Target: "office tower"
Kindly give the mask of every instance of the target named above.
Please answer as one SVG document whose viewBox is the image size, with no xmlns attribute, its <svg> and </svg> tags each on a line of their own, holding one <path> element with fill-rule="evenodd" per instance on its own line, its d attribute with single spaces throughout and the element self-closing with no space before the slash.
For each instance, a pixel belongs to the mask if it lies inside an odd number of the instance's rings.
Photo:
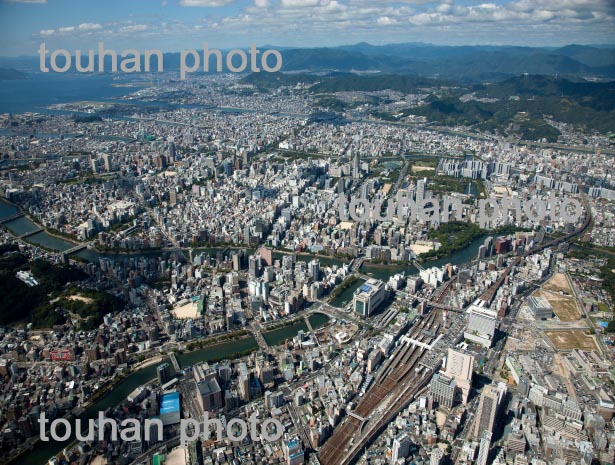
<svg viewBox="0 0 615 465">
<path fill-rule="evenodd" d="M 154 343 L 158 342 L 159 338 L 159 333 L 158 326 L 154 325 L 155 326 L 150 327 L 148 331 L 148 337 L 150 341 L 150 343 Z"/>
<path fill-rule="evenodd" d="M 173 163 L 175 160 L 175 146 L 174 142 L 170 142 L 168 148 L 168 157 L 169 163 Z"/>
<path fill-rule="evenodd" d="M 93 173 L 97 173 L 98 171 L 98 160 L 99 159 L 90 157 L 90 161 L 91 167 Z"/>
<path fill-rule="evenodd" d="M 320 264 L 318 259 L 315 259 L 311 261 L 310 260 L 308 268 L 310 276 L 314 282 L 319 281 L 320 277 Z"/>
<path fill-rule="evenodd" d="M 173 374 L 172 368 L 171 368 L 170 364 L 166 362 L 156 367 L 158 382 L 162 385 L 166 384 L 171 378 Z"/>
<path fill-rule="evenodd" d="M 266 247 L 261 247 L 258 252 L 260 256 L 263 263 L 267 266 L 271 266 L 273 265 L 273 261 L 272 250 Z"/>
<path fill-rule="evenodd" d="M 416 190 L 416 201 L 417 203 L 423 200 L 425 197 L 426 178 L 424 178 L 417 181 Z"/>
<path fill-rule="evenodd" d="M 246 364 L 242 362 L 238 367 L 238 382 L 239 396 L 241 400 L 246 401 L 250 400 L 250 375 Z"/>
<path fill-rule="evenodd" d="M 110 157 L 110 155 L 106 153 L 102 155 L 102 157 L 105 171 L 110 172 L 112 169 Z"/>
<path fill-rule="evenodd" d="M 449 348 L 446 363 L 445 375 L 452 378 L 456 381 L 456 386 L 460 393 L 460 400 L 465 405 L 469 397 L 473 372 L 474 356 Z"/>
<path fill-rule="evenodd" d="M 358 313 L 365 317 L 371 316 L 385 299 L 386 293 L 383 282 L 370 277 L 360 288 L 355 291 L 353 298 L 353 307 L 356 313 Z"/>
<path fill-rule="evenodd" d="M 454 403 L 456 387 L 456 381 L 442 373 L 437 373 L 433 377 L 429 386 L 430 397 L 433 402 L 443 407 L 452 408 Z"/>
<path fill-rule="evenodd" d="M 353 178 L 358 179 L 360 178 L 359 161 L 358 154 L 355 154 L 353 160 L 353 174 L 352 172 Z"/>
<path fill-rule="evenodd" d="M 484 259 L 487 255 L 487 249 L 485 245 L 484 244 L 480 246 L 478 250 L 478 257 L 477 255 L 478 260 L 480 260 Z"/>
<path fill-rule="evenodd" d="M 261 260 L 260 255 L 249 256 L 249 275 L 253 277 L 258 277 L 260 276 L 261 266 Z"/>
<path fill-rule="evenodd" d="M 445 455 L 444 451 L 439 447 L 436 447 L 432 452 L 430 457 L 430 461 L 429 464 L 432 465 L 441 465 L 444 459 Z"/>
<path fill-rule="evenodd" d="M 493 432 L 496 418 L 498 413 L 499 406 L 505 394 L 505 389 L 495 385 L 489 385 L 484 388 L 482 392 L 475 420 L 473 436 L 477 438 L 485 431 Z"/>
<path fill-rule="evenodd" d="M 495 242 L 495 250 L 496 254 L 500 254 L 507 253 L 510 249 L 511 243 L 509 239 L 505 237 L 498 237 Z"/>
<path fill-rule="evenodd" d="M 408 457 L 409 453 L 410 445 L 410 440 L 407 434 L 403 434 L 394 439 L 392 449 L 392 463 L 396 463 L 399 459 Z"/>
<path fill-rule="evenodd" d="M 193 376 L 196 383 L 199 394 L 196 399 L 203 412 L 217 410 L 223 406 L 223 394 L 218 381 L 218 375 L 216 371 L 212 369 L 206 364 L 198 364 L 193 366 Z"/>
<path fill-rule="evenodd" d="M 478 458 L 476 464 L 479 465 L 487 465 L 488 461 L 491 440 L 492 434 L 490 431 L 484 431 L 481 436 L 480 443 Z"/>
<path fill-rule="evenodd" d="M 493 246 L 493 238 L 491 237 L 487 237 L 484 241 L 483 245 L 485 246 L 485 256 L 487 257 L 491 255 Z"/>
<path fill-rule="evenodd" d="M 528 305 L 530 310 L 533 314 L 536 320 L 544 319 L 548 319 L 552 317 L 553 313 L 553 308 L 546 299 L 542 297 L 530 296 L 528 299 Z"/>
<path fill-rule="evenodd" d="M 292 439 L 284 442 L 284 454 L 286 461 L 286 465 L 299 465 L 304 463 L 304 452 L 302 448 L 301 443 L 298 437 Z"/>
<path fill-rule="evenodd" d="M 233 265 L 233 270 L 236 271 L 240 271 L 241 269 L 241 258 L 239 254 L 237 253 L 233 253 L 232 257 Z"/>
</svg>

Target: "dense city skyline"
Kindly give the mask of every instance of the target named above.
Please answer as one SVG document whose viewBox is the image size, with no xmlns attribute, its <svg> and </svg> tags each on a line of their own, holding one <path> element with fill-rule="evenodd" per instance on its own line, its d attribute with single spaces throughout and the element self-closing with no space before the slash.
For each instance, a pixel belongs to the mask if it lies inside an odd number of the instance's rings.
<svg viewBox="0 0 615 465">
<path fill-rule="evenodd" d="M 0 0 L 0 465 L 607 465 L 615 463 L 615 6 L 612 0 L 165 0 L 148 1 Z"/>
</svg>

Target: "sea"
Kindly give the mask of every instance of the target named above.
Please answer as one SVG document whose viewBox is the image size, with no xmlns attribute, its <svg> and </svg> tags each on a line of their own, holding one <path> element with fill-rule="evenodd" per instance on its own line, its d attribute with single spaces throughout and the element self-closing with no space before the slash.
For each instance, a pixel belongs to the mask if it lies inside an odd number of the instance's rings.
<svg viewBox="0 0 615 465">
<path fill-rule="evenodd" d="M 112 74 L 71 74 L 49 73 L 29 73 L 26 79 L 20 80 L 0 80 L 0 113 L 19 113 L 30 112 L 47 113 L 46 107 L 50 105 L 85 100 L 103 101 L 128 94 L 135 91 L 137 87 L 114 87 L 113 84 L 130 82 L 126 79 L 118 80 Z"/>
</svg>

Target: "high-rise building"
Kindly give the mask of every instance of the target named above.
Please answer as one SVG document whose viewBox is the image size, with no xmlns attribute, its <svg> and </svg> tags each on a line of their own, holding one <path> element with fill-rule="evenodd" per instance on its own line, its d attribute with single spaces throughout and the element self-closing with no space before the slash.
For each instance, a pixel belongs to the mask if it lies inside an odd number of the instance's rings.
<svg viewBox="0 0 615 465">
<path fill-rule="evenodd" d="M 249 275 L 253 277 L 258 277 L 260 276 L 261 268 L 261 259 L 260 255 L 249 256 Z"/>
<path fill-rule="evenodd" d="M 110 155 L 106 153 L 105 152 L 102 156 L 105 171 L 110 172 L 112 169 L 112 165 L 110 157 Z"/>
<path fill-rule="evenodd" d="M 353 178 L 358 179 L 360 178 L 359 159 L 358 155 L 356 152 L 353 159 L 353 172 L 352 174 Z"/>
<path fill-rule="evenodd" d="M 90 163 L 93 174 L 98 172 L 98 159 L 95 157 L 90 157 Z"/>
<path fill-rule="evenodd" d="M 85 353 L 87 357 L 90 362 L 98 360 L 100 357 L 100 353 L 99 346 L 96 344 L 93 345 L 85 349 Z"/>
<path fill-rule="evenodd" d="M 166 362 L 156 367 L 157 376 L 159 384 L 163 385 L 167 383 L 173 375 L 171 365 Z"/>
<path fill-rule="evenodd" d="M 489 385 L 484 388 L 481 394 L 474 425 L 474 437 L 479 438 L 484 431 L 493 432 L 495 423 L 498 413 L 499 407 L 506 393 L 505 385 Z"/>
<path fill-rule="evenodd" d="M 242 401 L 247 401 L 250 399 L 250 374 L 246 364 L 243 362 L 238 365 L 238 383 L 239 395 Z"/>
<path fill-rule="evenodd" d="M 449 348 L 447 356 L 445 375 L 452 378 L 456 381 L 456 386 L 459 392 L 460 401 L 465 405 L 469 397 L 473 372 L 474 356 Z"/>
<path fill-rule="evenodd" d="M 545 319 L 550 319 L 553 315 L 553 308 L 545 298 L 536 296 L 530 296 L 528 299 L 528 305 L 530 310 L 533 314 L 536 320 Z"/>
<path fill-rule="evenodd" d="M 360 314 L 365 317 L 369 317 L 379 306 L 385 299 L 385 294 L 386 294 L 383 282 L 372 278 L 369 278 L 360 288 L 355 291 L 353 298 L 353 307 L 355 312 Z"/>
<path fill-rule="evenodd" d="M 180 423 L 181 408 L 180 403 L 180 394 L 175 391 L 174 392 L 163 394 L 161 399 L 159 416 L 164 426 L 165 425 L 172 425 Z"/>
<path fill-rule="evenodd" d="M 506 451 L 511 452 L 515 454 L 525 454 L 526 444 L 526 440 L 524 435 L 522 431 L 512 431 L 508 436 L 506 446 Z"/>
<path fill-rule="evenodd" d="M 272 250 L 266 247 L 261 247 L 258 252 L 260 256 L 263 263 L 267 266 L 272 266 L 273 264 L 273 259 Z"/>
<path fill-rule="evenodd" d="M 430 457 L 430 461 L 429 464 L 432 465 L 441 465 L 444 460 L 445 454 L 443 450 L 439 447 L 436 447 L 432 452 Z"/>
<path fill-rule="evenodd" d="M 314 282 L 319 281 L 320 277 L 320 263 L 318 259 L 313 259 L 315 260 L 310 261 L 308 267 L 309 272 L 310 276 Z"/>
<path fill-rule="evenodd" d="M 394 439 L 392 447 L 392 463 L 396 463 L 399 459 L 408 457 L 410 450 L 410 440 L 407 434 L 402 434 Z"/>
<path fill-rule="evenodd" d="M 479 451 L 478 458 L 476 464 L 479 465 L 487 465 L 488 462 L 490 446 L 492 434 L 490 431 L 483 431 L 482 435 L 481 435 Z"/>
<path fill-rule="evenodd" d="M 456 381 L 442 373 L 437 373 L 433 377 L 429 386 L 429 390 L 432 401 L 443 407 L 452 408 L 454 403 L 456 387 Z"/>
<path fill-rule="evenodd" d="M 425 199 L 426 178 L 422 178 L 424 179 L 420 179 L 417 181 L 416 190 L 416 201 L 417 203 Z"/>
<path fill-rule="evenodd" d="M 148 337 L 150 341 L 150 343 L 154 343 L 158 342 L 159 338 L 159 333 L 158 326 L 154 325 L 148 329 Z"/>
<path fill-rule="evenodd" d="M 168 155 L 169 163 L 173 163 L 175 160 L 175 145 L 173 141 L 171 141 L 168 146 Z"/>
<path fill-rule="evenodd" d="M 498 237 L 495 242 L 495 246 L 494 244 L 496 254 L 500 254 L 507 253 L 510 249 L 510 241 L 508 238 L 504 237 Z"/>
<path fill-rule="evenodd" d="M 300 441 L 298 437 L 292 439 L 284 442 L 284 454 L 286 461 L 286 465 L 299 465 L 304 463 L 304 452 Z"/>
</svg>

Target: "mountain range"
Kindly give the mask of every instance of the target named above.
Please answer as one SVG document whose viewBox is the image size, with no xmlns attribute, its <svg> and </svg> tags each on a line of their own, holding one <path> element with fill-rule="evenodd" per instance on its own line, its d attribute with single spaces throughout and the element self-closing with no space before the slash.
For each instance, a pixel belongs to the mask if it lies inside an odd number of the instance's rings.
<svg viewBox="0 0 615 465">
<path fill-rule="evenodd" d="M 364 42 L 353 45 L 315 48 L 289 48 L 270 46 L 260 47 L 260 49 L 278 49 L 283 57 L 283 72 L 307 71 L 378 72 L 430 77 L 467 83 L 501 80 L 522 74 L 541 74 L 566 77 L 570 79 L 588 78 L 605 79 L 615 79 L 615 46 L 570 45 L 558 48 L 545 47 L 493 46 L 446 46 L 416 43 L 373 45 Z M 25 57 L 9 58 L 0 58 L 0 66 L 27 72 L 37 72 L 39 66 L 38 57 Z M 179 70 L 180 57 L 178 53 L 164 53 L 164 70 Z"/>
</svg>

